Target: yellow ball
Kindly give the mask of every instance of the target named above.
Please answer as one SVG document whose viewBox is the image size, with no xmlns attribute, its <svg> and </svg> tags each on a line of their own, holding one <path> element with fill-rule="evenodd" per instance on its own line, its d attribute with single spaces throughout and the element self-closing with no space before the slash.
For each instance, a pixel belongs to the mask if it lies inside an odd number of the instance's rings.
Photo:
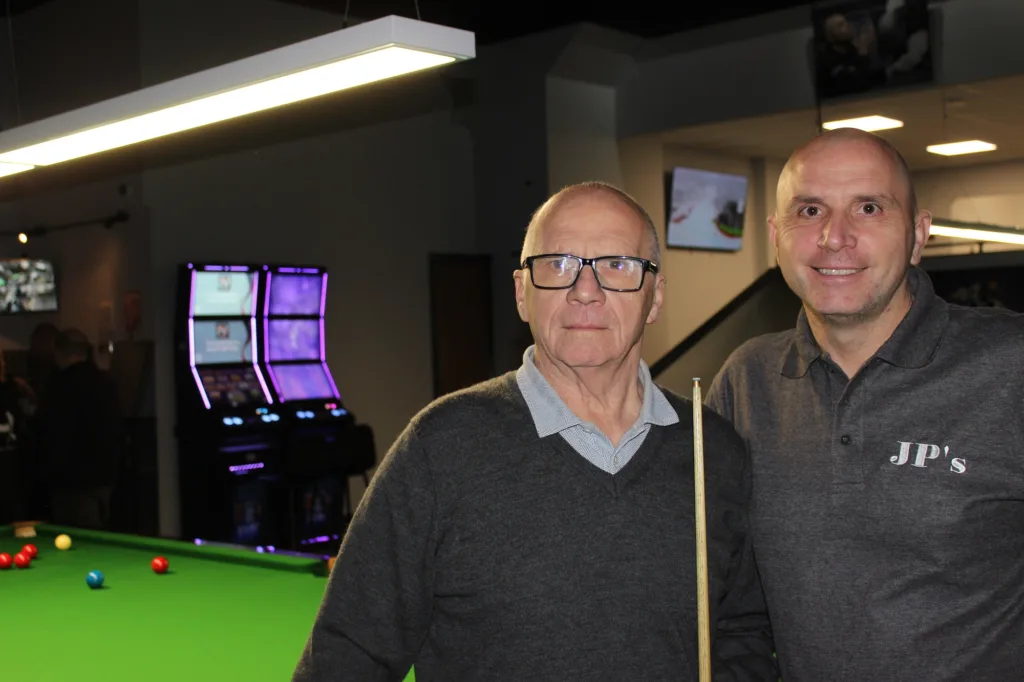
<svg viewBox="0 0 1024 682">
<path fill-rule="evenodd" d="M 71 546 L 71 538 L 65 534 L 60 534 L 55 540 L 55 545 L 57 549 L 62 550 L 68 550 Z"/>
</svg>

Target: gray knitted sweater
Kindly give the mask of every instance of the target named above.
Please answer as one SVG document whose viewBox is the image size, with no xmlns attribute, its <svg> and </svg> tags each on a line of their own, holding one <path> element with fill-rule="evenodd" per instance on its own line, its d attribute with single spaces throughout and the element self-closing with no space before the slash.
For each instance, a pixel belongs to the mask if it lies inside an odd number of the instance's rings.
<svg viewBox="0 0 1024 682">
<path fill-rule="evenodd" d="M 539 439 L 513 372 L 434 402 L 416 416 L 384 458 L 350 526 L 294 679 L 298 682 L 337 680 L 400 680 L 414 663 L 418 682 L 465 680 L 613 680 L 654 682 L 697 680 L 697 651 L 692 418 L 668 427 L 654 426 L 636 455 L 614 476 L 591 465 L 556 434 Z M 726 421 L 704 408 L 704 428 L 714 680 L 777 681 L 767 617 L 747 535 L 748 462 L 743 443 Z M 692 413 L 691 402 L 664 391 L 681 417 Z"/>
</svg>

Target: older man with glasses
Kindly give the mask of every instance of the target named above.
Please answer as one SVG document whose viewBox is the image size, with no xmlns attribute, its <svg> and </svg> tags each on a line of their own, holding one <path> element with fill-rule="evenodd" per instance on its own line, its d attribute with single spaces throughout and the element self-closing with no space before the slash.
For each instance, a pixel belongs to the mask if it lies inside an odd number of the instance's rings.
<svg viewBox="0 0 1024 682">
<path fill-rule="evenodd" d="M 657 233 L 647 213 L 623 191 L 598 182 L 563 189 L 538 209 L 526 232 L 521 269 L 514 273 L 517 307 L 535 338 L 519 369 L 434 402 L 414 418 L 383 460 L 343 543 L 294 680 L 400 680 L 414 663 L 417 680 L 698 680 L 693 441 L 691 402 L 656 387 L 640 355 L 644 329 L 658 318 L 664 296 Z M 713 668 L 715 680 L 777 681 L 770 630 L 748 535 L 749 466 L 744 443 L 725 420 L 705 409 L 707 531 Z"/>
</svg>

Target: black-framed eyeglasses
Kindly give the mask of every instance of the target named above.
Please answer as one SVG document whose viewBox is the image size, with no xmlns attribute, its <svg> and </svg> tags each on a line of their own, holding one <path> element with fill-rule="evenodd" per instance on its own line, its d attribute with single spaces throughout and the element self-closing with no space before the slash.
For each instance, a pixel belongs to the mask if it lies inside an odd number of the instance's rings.
<svg viewBox="0 0 1024 682">
<path fill-rule="evenodd" d="M 574 286 L 584 266 L 590 265 L 600 287 L 606 290 L 620 292 L 633 292 L 642 289 L 646 272 L 658 273 L 658 265 L 647 259 L 630 256 L 604 256 L 593 258 L 584 258 L 568 254 L 541 254 L 526 258 L 520 266 L 524 269 L 529 269 L 533 285 L 540 289 L 567 289 Z"/>
</svg>

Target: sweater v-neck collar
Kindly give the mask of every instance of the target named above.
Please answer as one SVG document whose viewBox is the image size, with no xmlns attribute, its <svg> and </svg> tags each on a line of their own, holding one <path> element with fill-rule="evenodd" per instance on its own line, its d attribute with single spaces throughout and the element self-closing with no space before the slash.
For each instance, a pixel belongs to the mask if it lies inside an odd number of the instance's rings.
<svg viewBox="0 0 1024 682">
<path fill-rule="evenodd" d="M 663 438 L 664 428 L 651 427 L 638 450 L 620 470 L 613 474 L 605 471 L 589 461 L 557 433 L 541 439 L 556 456 L 568 458 L 570 462 L 587 476 L 603 486 L 617 498 L 629 485 L 642 477 L 659 451 Z"/>
<path fill-rule="evenodd" d="M 617 498 L 629 485 L 641 479 L 661 451 L 666 429 L 673 428 L 684 422 L 681 420 L 674 425 L 662 427 L 652 425 L 638 450 L 620 470 L 613 474 L 605 471 L 590 462 L 578 452 L 557 432 L 539 439 L 539 443 L 544 451 L 556 457 L 566 458 L 570 465 L 575 467 L 584 475 L 600 485 Z M 517 409 L 524 430 L 517 434 L 517 438 L 524 438 L 524 443 L 538 437 L 535 431 L 527 426 L 533 423 L 529 408 L 517 384 L 515 372 L 509 372 L 500 379 L 503 390 L 510 401 Z M 669 397 L 669 402 L 678 413 L 679 407 Z"/>
</svg>

